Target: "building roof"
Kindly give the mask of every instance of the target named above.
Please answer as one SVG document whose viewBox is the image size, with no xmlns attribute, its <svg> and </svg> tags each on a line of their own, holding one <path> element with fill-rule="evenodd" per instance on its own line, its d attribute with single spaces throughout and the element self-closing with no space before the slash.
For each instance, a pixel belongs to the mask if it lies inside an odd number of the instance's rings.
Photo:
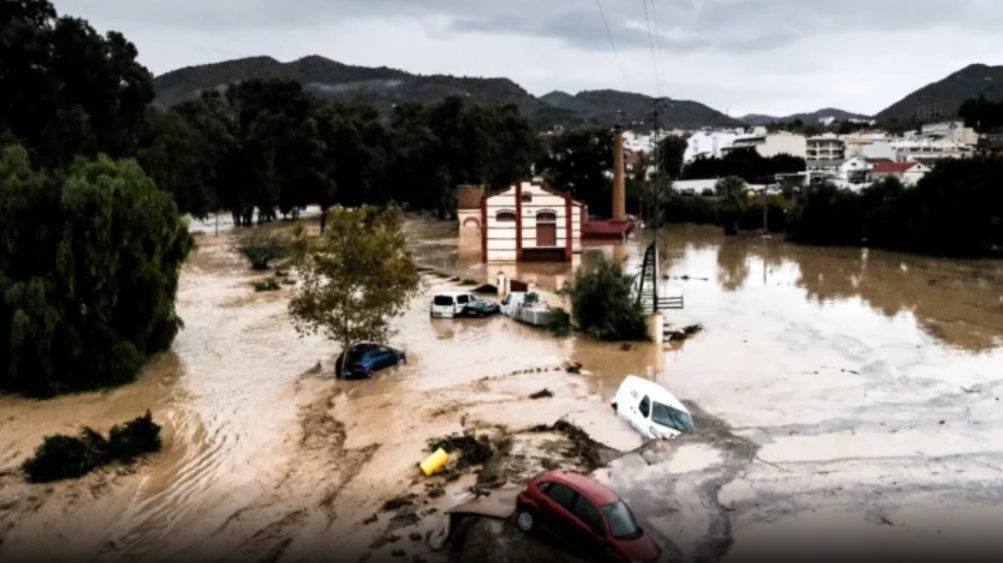
<svg viewBox="0 0 1003 563">
<path fill-rule="evenodd" d="M 463 186 L 458 186 L 458 190 L 457 194 L 458 200 L 458 209 L 479 209 L 486 190 L 483 186 L 471 186 L 465 185 Z"/>
<path fill-rule="evenodd" d="M 904 173 L 918 164 L 914 162 L 881 162 L 874 164 L 873 173 L 878 174 L 889 174 Z"/>
</svg>

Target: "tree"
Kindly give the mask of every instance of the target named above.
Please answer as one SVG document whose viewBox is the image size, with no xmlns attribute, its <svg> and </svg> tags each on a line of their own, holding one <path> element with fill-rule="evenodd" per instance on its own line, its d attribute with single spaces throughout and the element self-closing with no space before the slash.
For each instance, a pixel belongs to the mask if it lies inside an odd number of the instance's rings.
<svg viewBox="0 0 1003 563">
<path fill-rule="evenodd" d="M 657 167 L 659 171 L 668 177 L 674 179 L 679 178 L 683 167 L 685 154 L 688 147 L 686 139 L 673 135 L 669 135 L 660 142 L 655 150 Z"/>
<path fill-rule="evenodd" d="M 85 20 L 58 16 L 52 4 L 46 0 L 20 0 L 0 3 L 0 131 L 8 130 L 27 148 L 34 162 L 49 168 L 69 164 L 78 155 L 93 156 L 101 152 L 117 157 L 132 156 L 146 108 L 155 99 L 151 74 L 136 61 L 137 49 L 116 31 L 101 37 Z"/>
<path fill-rule="evenodd" d="M 171 196 L 158 189 L 134 160 L 79 159 L 67 170 L 50 174 L 32 170 L 25 148 L 9 145 L 0 154 L 0 252 L 0 324 L 0 388 L 41 396 L 121 384 L 132 380 L 149 355 L 168 349 L 181 324 L 174 307 L 180 267 L 193 242 Z"/>
<path fill-rule="evenodd" d="M 203 221 L 215 209 L 217 196 L 210 183 L 212 178 L 211 157 L 213 150 L 204 134 L 178 112 L 160 110 L 152 107 L 148 110 L 137 158 L 144 170 L 159 187 L 172 195 L 181 213 L 187 213 Z"/>
<path fill-rule="evenodd" d="M 746 182 L 739 177 L 726 177 L 717 182 L 715 190 L 720 199 L 719 216 L 721 221 L 724 226 L 726 234 L 731 235 L 738 234 L 738 224 L 746 205 Z"/>
<path fill-rule="evenodd" d="M 539 169 L 550 184 L 560 189 L 568 191 L 574 198 L 587 204 L 594 215 L 609 217 L 612 213 L 613 137 L 609 130 L 600 128 L 571 131 L 553 138 L 550 143 L 549 152 L 540 162 Z"/>
<path fill-rule="evenodd" d="M 393 206 L 381 211 L 366 205 L 358 209 L 334 208 L 330 214 L 327 231 L 317 241 L 305 241 L 301 232 L 302 255 L 299 259 L 301 287 L 290 302 L 289 309 L 300 334 L 315 334 L 322 331 L 346 351 L 359 341 L 385 342 L 394 334 L 389 321 L 404 312 L 410 301 L 419 291 L 421 280 L 420 275 L 408 252 L 406 239 L 402 229 L 403 214 Z"/>
<path fill-rule="evenodd" d="M 573 283 L 561 290 L 571 298 L 573 318 L 579 329 L 601 340 L 646 340 L 646 328 L 643 310 L 633 291 L 634 278 L 623 271 L 621 264 L 615 260 L 604 256 L 578 272 Z"/>
</svg>

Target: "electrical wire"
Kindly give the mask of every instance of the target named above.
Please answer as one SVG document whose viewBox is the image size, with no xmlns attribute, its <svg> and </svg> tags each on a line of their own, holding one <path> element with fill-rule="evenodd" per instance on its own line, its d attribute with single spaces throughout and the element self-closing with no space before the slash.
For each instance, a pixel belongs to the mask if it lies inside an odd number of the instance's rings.
<svg viewBox="0 0 1003 563">
<path fill-rule="evenodd" d="M 629 92 L 630 88 L 626 73 L 621 60 L 620 59 L 607 19 L 600 0 L 596 0 L 597 5 L 603 21 L 611 47 L 614 53 L 618 65 L 620 69 L 626 90 Z"/>
<path fill-rule="evenodd" d="M 658 56 L 658 70 L 663 87 L 667 84 L 665 77 L 665 70 L 663 60 L 664 51 L 662 41 L 658 20 L 656 4 L 656 0 L 650 0 L 652 5 L 652 16 L 655 35 L 655 39 Z"/>
<path fill-rule="evenodd" d="M 656 88 L 659 99 L 661 96 L 661 85 L 659 77 L 658 67 L 655 47 L 654 42 L 654 37 L 652 31 L 652 23 L 648 8 L 647 0 L 641 0 L 644 8 L 647 29 L 652 58 L 653 69 L 655 74 Z"/>
</svg>

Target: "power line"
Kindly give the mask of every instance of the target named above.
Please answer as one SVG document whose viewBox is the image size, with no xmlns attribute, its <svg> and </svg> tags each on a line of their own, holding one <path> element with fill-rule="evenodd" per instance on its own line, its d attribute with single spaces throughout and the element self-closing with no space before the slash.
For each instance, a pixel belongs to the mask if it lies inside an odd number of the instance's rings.
<svg viewBox="0 0 1003 563">
<path fill-rule="evenodd" d="M 665 79 L 665 72 L 663 60 L 663 56 L 664 52 L 662 44 L 662 40 L 658 21 L 656 4 L 656 0 L 651 0 L 652 8 L 652 16 L 655 33 L 655 39 L 657 47 L 658 59 L 658 68 L 660 79 L 664 86 L 667 82 Z"/>
<path fill-rule="evenodd" d="M 658 93 L 658 97 L 661 97 L 661 87 L 659 77 L 656 53 L 653 36 L 651 20 L 648 8 L 647 0 L 642 0 L 644 8 L 647 29 L 652 58 L 653 67 L 656 83 L 656 89 Z"/>
<path fill-rule="evenodd" d="M 600 0 L 596 0 L 608 37 L 611 46 L 615 56 L 616 60 L 621 72 L 625 87 L 628 92 L 631 90 L 628 82 L 626 73 L 621 61 L 606 17 Z"/>
</svg>

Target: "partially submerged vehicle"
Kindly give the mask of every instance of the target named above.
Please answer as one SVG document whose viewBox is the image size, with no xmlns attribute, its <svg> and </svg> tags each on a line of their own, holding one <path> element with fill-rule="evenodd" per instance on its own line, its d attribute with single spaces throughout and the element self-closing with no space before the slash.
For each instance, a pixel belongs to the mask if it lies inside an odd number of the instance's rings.
<svg viewBox="0 0 1003 563">
<path fill-rule="evenodd" d="M 586 475 L 569 471 L 555 471 L 539 475 L 526 486 L 517 498 L 516 525 L 525 533 L 544 531 L 559 540 L 567 548 L 595 561 L 625 563 L 654 563 L 660 559 L 662 550 L 637 522 L 631 510 L 616 493 Z"/>
<path fill-rule="evenodd" d="M 370 378 L 375 372 L 408 362 L 403 351 L 386 346 L 372 343 L 359 343 L 350 347 L 346 361 L 344 352 L 339 356 L 335 365 L 336 376 L 339 378 L 350 379 Z"/>
<path fill-rule="evenodd" d="M 474 294 L 466 292 L 442 292 L 434 295 L 431 303 L 430 318 L 446 318 L 469 317 L 482 318 L 497 314 L 501 311 L 497 303 L 482 298 Z"/>
<path fill-rule="evenodd" d="M 536 293 L 532 292 L 513 292 L 506 296 L 501 305 L 501 312 L 505 315 L 534 326 L 541 327 L 551 326 L 559 322 L 563 312 L 553 308 Z"/>
<path fill-rule="evenodd" d="M 638 431 L 648 439 L 669 439 L 694 429 L 692 417 L 688 409 L 671 392 L 654 382 L 631 375 L 623 381 L 615 396 L 612 406 L 619 416 L 627 421 Z"/>
</svg>

